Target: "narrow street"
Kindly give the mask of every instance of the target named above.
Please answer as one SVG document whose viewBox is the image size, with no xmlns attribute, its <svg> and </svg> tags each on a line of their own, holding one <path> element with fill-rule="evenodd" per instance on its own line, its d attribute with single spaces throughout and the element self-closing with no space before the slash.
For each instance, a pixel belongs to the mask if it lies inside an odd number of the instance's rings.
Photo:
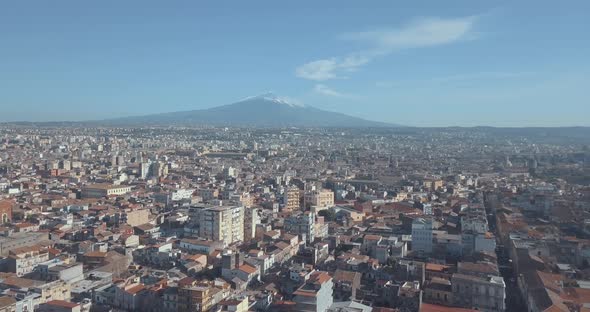
<svg viewBox="0 0 590 312">
<path fill-rule="evenodd" d="M 512 264 L 507 247 L 502 245 L 500 240 L 497 239 L 496 256 L 497 254 L 498 265 L 500 273 L 503 278 L 506 285 L 506 312 L 521 312 L 528 310 L 519 290 L 517 284 L 512 268 Z M 497 229 L 496 220 L 495 209 L 492 209 L 492 205 L 497 205 L 497 202 L 493 200 L 488 200 L 486 195 L 485 205 L 489 228 L 496 236 L 497 238 L 501 236 Z"/>
</svg>

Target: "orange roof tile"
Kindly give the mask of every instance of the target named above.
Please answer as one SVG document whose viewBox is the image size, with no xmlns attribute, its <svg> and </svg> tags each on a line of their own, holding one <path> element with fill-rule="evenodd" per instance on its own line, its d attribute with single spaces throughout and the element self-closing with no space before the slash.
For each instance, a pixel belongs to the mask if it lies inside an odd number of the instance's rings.
<svg viewBox="0 0 590 312">
<path fill-rule="evenodd" d="M 74 308 L 80 305 L 72 302 L 61 300 L 53 300 L 45 303 L 48 305 L 49 305 L 67 308 Z"/>
<path fill-rule="evenodd" d="M 145 285 L 141 284 L 134 286 L 125 290 L 127 292 L 131 294 L 136 294 L 142 290 L 145 289 Z"/>
<path fill-rule="evenodd" d="M 247 264 L 244 264 L 239 267 L 239 270 L 241 270 L 249 274 L 254 274 L 256 272 L 256 268 L 253 267 Z"/>
</svg>

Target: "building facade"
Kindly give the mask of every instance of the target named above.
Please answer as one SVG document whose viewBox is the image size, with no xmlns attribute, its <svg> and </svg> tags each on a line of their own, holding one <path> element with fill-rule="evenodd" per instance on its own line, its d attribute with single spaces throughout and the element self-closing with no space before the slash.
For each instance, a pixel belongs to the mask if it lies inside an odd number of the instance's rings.
<svg viewBox="0 0 590 312">
<path fill-rule="evenodd" d="M 14 249 L 10 251 L 7 261 L 10 272 L 14 272 L 18 276 L 20 277 L 29 273 L 33 272 L 38 265 L 49 260 L 49 254 L 46 249 L 39 246 L 33 246 L 29 247 L 23 247 Z"/>
<path fill-rule="evenodd" d="M 320 210 L 326 209 L 334 206 L 334 194 L 332 191 L 323 189 L 324 190 L 315 190 L 306 192 L 304 196 L 304 205 L 307 209 L 307 207 L 315 207 L 316 212 Z"/>
<path fill-rule="evenodd" d="M 131 192 L 131 186 L 123 185 L 98 184 L 93 184 L 82 188 L 82 198 L 101 198 L 105 197 L 123 195 Z"/>
<path fill-rule="evenodd" d="M 286 189 L 283 195 L 283 205 L 284 203 L 283 211 L 295 211 L 300 209 L 300 190 L 295 187 L 291 187 Z"/>
<path fill-rule="evenodd" d="M 496 276 L 488 276 L 486 277 L 468 274 L 454 273 L 451 279 L 453 298 L 453 304 L 460 307 L 477 309 L 481 311 L 496 312 L 500 312 L 505 310 L 505 284 L 502 277 Z"/>
<path fill-rule="evenodd" d="M 294 293 L 295 311 L 311 311 L 322 312 L 327 310 L 333 303 L 333 290 L 334 284 L 331 276 L 327 272 L 317 271 L 312 273 L 304 284 L 296 291 Z"/>
<path fill-rule="evenodd" d="M 412 226 L 412 251 L 420 253 L 428 254 L 432 253 L 433 245 L 433 224 L 431 219 L 418 218 L 413 221 Z"/>
<path fill-rule="evenodd" d="M 244 207 L 240 206 L 220 206 L 218 207 L 211 207 L 202 210 L 199 215 L 200 222 L 199 227 L 199 236 L 206 239 L 214 241 L 220 241 L 227 245 L 237 242 L 244 241 Z"/>
</svg>

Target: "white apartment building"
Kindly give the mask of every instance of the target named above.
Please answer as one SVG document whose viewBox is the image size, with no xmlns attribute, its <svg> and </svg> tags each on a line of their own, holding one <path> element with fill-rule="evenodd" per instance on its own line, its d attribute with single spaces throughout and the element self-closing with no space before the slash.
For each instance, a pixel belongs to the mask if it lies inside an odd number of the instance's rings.
<svg viewBox="0 0 590 312">
<path fill-rule="evenodd" d="M 199 236 L 206 239 L 214 241 L 221 241 L 226 246 L 239 241 L 244 241 L 244 207 L 240 206 L 219 206 L 217 207 L 211 207 L 201 210 L 199 214 Z"/>
<path fill-rule="evenodd" d="M 412 251 L 416 252 L 427 253 L 431 253 L 433 245 L 433 224 L 431 219 L 418 218 L 413 221 L 412 226 Z"/>
<path fill-rule="evenodd" d="M 49 255 L 48 251 L 40 246 L 36 245 L 29 247 L 23 247 L 17 248 L 10 250 L 9 255 L 7 260 L 7 264 L 10 272 L 14 272 L 19 277 L 23 276 L 34 271 L 35 268 L 40 264 L 45 262 L 49 260 Z"/>
</svg>

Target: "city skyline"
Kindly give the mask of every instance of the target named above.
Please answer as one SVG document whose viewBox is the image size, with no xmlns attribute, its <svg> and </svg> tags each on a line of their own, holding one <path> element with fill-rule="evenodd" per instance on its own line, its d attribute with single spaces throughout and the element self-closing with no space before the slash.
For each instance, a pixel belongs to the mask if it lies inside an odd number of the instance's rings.
<svg viewBox="0 0 590 312">
<path fill-rule="evenodd" d="M 455 1 L 443 5 L 425 2 L 409 5 L 380 1 L 364 6 L 350 1 L 284 4 L 263 1 L 254 3 L 197 3 L 181 1 L 166 5 L 148 1 L 81 3 L 73 1 L 60 1 L 50 4 L 40 2 L 33 6 L 18 3 L 4 4 L 0 14 L 0 32 L 4 48 L 0 50 L 1 122 L 22 121 L 82 121 L 204 109 L 233 103 L 269 90 L 293 102 L 376 121 L 413 126 L 590 126 L 586 117 L 590 112 L 585 87 L 589 82 L 590 67 L 585 60 L 590 46 L 583 38 L 590 24 L 587 2 L 575 1 L 566 7 L 545 1 L 478 3 Z"/>
</svg>

